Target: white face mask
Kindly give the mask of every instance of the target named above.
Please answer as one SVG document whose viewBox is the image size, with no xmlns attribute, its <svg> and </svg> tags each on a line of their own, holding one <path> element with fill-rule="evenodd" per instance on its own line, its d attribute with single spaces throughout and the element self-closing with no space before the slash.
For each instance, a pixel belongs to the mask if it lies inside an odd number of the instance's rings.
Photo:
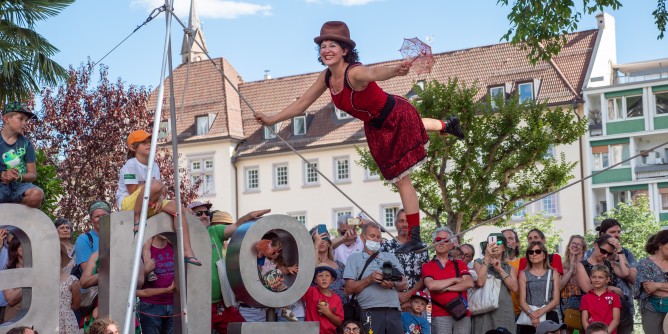
<svg viewBox="0 0 668 334">
<path fill-rule="evenodd" d="M 366 240 L 365 245 L 368 250 L 372 252 L 376 252 L 380 249 L 381 245 L 380 242 L 370 240 Z"/>
</svg>

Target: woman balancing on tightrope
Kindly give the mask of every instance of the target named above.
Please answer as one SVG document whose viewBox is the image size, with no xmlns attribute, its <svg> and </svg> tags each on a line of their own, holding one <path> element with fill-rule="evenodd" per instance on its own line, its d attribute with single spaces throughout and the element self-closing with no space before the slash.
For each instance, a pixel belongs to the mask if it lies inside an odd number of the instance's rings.
<svg viewBox="0 0 668 334">
<path fill-rule="evenodd" d="M 384 178 L 394 183 L 398 189 L 407 218 L 411 237 L 398 251 L 409 252 L 423 247 L 420 237 L 418 197 L 409 176 L 410 171 L 419 166 L 426 158 L 426 146 L 429 140 L 426 131 L 437 131 L 451 134 L 463 139 L 464 135 L 459 125 L 459 119 L 453 115 L 443 121 L 435 119 L 421 118 L 417 110 L 406 99 L 385 93 L 375 82 L 407 75 L 412 64 L 406 61 L 394 66 L 379 66 L 371 68 L 359 63 L 354 41 L 350 39 L 349 29 L 344 22 L 333 21 L 323 24 L 320 35 L 313 40 L 320 45 L 318 60 L 329 68 L 320 73 L 316 81 L 302 96 L 276 115 L 270 117 L 258 111 L 255 115 L 257 122 L 268 126 L 301 114 L 328 89 L 336 107 L 363 121 L 365 133 L 370 151 Z"/>
</svg>

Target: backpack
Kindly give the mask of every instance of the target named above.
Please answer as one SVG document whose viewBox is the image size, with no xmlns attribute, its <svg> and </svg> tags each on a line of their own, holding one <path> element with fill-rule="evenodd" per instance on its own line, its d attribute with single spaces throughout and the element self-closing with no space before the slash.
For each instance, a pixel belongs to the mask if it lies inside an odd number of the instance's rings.
<svg viewBox="0 0 668 334">
<path fill-rule="evenodd" d="M 76 279 L 81 279 L 82 273 L 83 275 L 83 270 L 81 266 L 81 264 L 78 264 L 74 266 L 71 271 L 70 274 L 76 277 L 78 278 Z M 93 248 L 93 239 L 90 233 L 90 232 L 85 233 L 85 234 L 88 238 L 91 249 Z"/>
</svg>

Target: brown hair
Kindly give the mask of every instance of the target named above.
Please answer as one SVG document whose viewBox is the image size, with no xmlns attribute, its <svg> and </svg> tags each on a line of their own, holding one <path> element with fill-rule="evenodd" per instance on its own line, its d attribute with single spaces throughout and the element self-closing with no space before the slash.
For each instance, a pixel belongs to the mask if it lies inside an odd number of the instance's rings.
<svg viewBox="0 0 668 334">
<path fill-rule="evenodd" d="M 590 276 L 596 271 L 604 272 L 605 273 L 607 278 L 609 278 L 612 276 L 608 267 L 604 265 L 594 265 L 591 270 L 590 272 Z"/>
<path fill-rule="evenodd" d="M 550 269 L 551 267 L 550 262 L 550 258 L 546 247 L 542 242 L 538 241 L 534 241 L 530 243 L 529 244 L 526 250 L 525 255 L 527 259 L 527 268 L 531 269 L 533 265 L 529 259 L 529 252 L 533 247 L 538 246 L 545 256 L 544 260 L 543 261 L 543 268 L 546 269 Z"/>
<path fill-rule="evenodd" d="M 88 334 L 105 334 L 107 327 L 112 324 L 117 326 L 118 328 L 118 324 L 109 316 L 103 318 L 101 318 L 94 321 L 90 326 Z"/>
<path fill-rule="evenodd" d="M 652 255 L 658 253 L 659 247 L 668 243 L 668 230 L 662 230 L 657 233 L 651 236 L 648 240 L 645 246 L 645 250 L 648 254 Z"/>
</svg>

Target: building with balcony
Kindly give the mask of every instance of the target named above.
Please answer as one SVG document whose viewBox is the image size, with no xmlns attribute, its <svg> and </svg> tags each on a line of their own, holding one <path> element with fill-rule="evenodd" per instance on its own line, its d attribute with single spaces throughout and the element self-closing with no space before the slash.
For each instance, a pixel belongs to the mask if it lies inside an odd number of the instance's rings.
<svg viewBox="0 0 668 334">
<path fill-rule="evenodd" d="M 590 122 L 587 143 L 586 166 L 590 174 L 622 162 L 609 170 L 595 175 L 589 181 L 588 203 L 590 224 L 595 224 L 598 216 L 622 202 L 628 202 L 640 194 L 648 195 L 650 207 L 660 221 L 668 221 L 668 145 L 662 143 L 668 142 L 668 58 L 656 60 L 624 64 L 611 65 L 611 75 L 606 83 L 584 89 L 585 109 Z M 639 156 L 629 161 L 624 161 L 639 154 Z M 647 151 L 658 146 L 655 150 Z"/>
</svg>

